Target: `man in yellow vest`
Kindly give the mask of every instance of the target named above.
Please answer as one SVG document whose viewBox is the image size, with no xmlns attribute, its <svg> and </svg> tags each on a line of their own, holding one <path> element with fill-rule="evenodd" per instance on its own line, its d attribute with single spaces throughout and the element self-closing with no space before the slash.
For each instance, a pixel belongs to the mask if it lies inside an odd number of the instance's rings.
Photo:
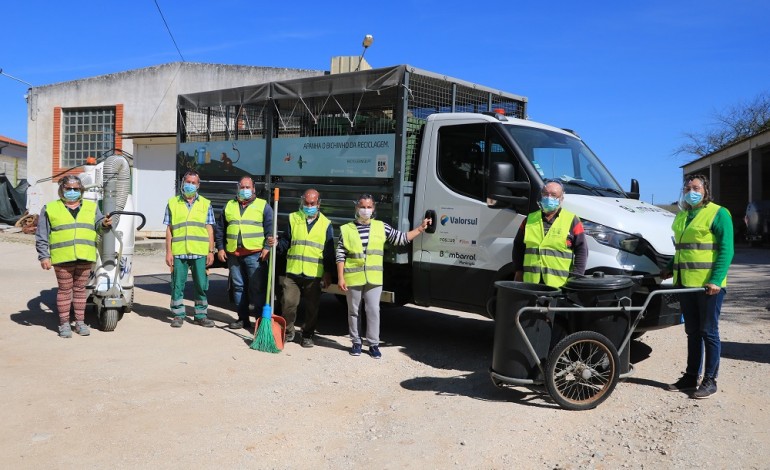
<svg viewBox="0 0 770 470">
<path fill-rule="evenodd" d="M 541 192 L 540 210 L 532 212 L 522 223 L 514 240 L 512 258 L 515 275 L 514 280 L 557 287 L 563 286 L 571 273 L 579 275 L 584 274 L 587 262 L 588 252 L 583 226 L 579 218 L 574 214 L 560 207 L 564 198 L 564 188 L 559 180 L 547 180 Z"/>
<path fill-rule="evenodd" d="M 333 231 L 331 223 L 320 211 L 320 195 L 316 189 L 308 189 L 302 194 L 299 210 L 289 215 L 289 223 L 279 240 L 275 241 L 271 235 L 267 240 L 270 246 L 278 245 L 278 254 L 286 254 L 286 275 L 281 277 L 282 293 L 282 312 L 287 324 L 286 329 L 286 341 L 294 341 L 298 304 L 302 301 L 304 308 L 304 320 L 301 345 L 306 348 L 314 347 L 313 337 L 317 326 L 318 311 L 322 289 L 331 284 L 331 273 L 334 268 L 334 258 Z"/>
<path fill-rule="evenodd" d="M 214 322 L 207 318 L 208 302 L 207 303 L 208 275 L 205 269 L 213 263 L 215 251 L 213 229 L 215 222 L 213 211 L 210 201 L 197 193 L 200 183 L 199 174 L 191 169 L 183 176 L 181 194 L 169 199 L 165 212 L 164 223 L 167 227 L 166 234 L 166 264 L 172 269 L 170 309 L 174 317 L 171 323 L 171 327 L 178 328 L 184 325 L 185 309 L 183 304 L 184 290 L 188 272 L 191 271 L 195 294 L 195 303 L 194 324 L 209 328 L 214 326 Z"/>
<path fill-rule="evenodd" d="M 230 329 L 252 328 L 250 317 L 250 305 L 254 306 L 255 312 L 260 313 L 266 299 L 266 268 L 264 262 L 270 251 L 264 241 L 273 224 L 273 212 L 266 200 L 256 197 L 253 179 L 245 175 L 239 182 L 236 198 L 228 201 L 215 228 L 215 238 L 219 261 L 227 263 L 233 294 L 233 301 L 237 307 L 238 320 L 229 325 Z"/>
<path fill-rule="evenodd" d="M 685 178 L 679 205 L 681 210 L 677 215 L 672 225 L 676 249 L 674 257 L 666 268 L 661 271 L 661 277 L 668 278 L 673 273 L 674 285 L 680 287 L 703 287 L 704 291 L 690 294 L 680 294 L 679 298 L 684 320 L 687 339 L 687 364 L 685 372 L 678 381 L 668 386 L 668 390 L 675 391 L 692 392 L 691 398 L 707 399 L 717 391 L 716 379 L 718 375 L 721 349 L 718 325 L 723 299 L 726 293 L 727 273 L 734 254 L 734 239 L 732 218 L 728 210 L 712 202 L 707 178 L 702 175 L 691 175 Z M 700 370 L 703 370 L 703 380 L 698 384 Z"/>
</svg>

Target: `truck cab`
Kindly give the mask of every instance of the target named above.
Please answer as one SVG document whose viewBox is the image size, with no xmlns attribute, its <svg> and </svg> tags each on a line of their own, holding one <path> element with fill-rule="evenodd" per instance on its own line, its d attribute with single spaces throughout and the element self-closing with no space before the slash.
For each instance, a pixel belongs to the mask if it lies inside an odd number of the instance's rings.
<svg viewBox="0 0 770 470">
<path fill-rule="evenodd" d="M 513 279 L 512 254 L 513 239 L 527 214 L 537 209 L 540 191 L 546 179 L 559 179 L 566 187 L 563 207 L 579 216 L 586 230 L 589 255 L 586 275 L 599 270 L 607 274 L 635 275 L 640 286 L 635 295 L 640 303 L 649 291 L 660 287 L 659 273 L 675 252 L 670 229 L 675 214 L 638 200 L 638 194 L 627 194 L 584 142 L 573 132 L 526 120 L 508 117 L 498 113 L 446 113 L 429 116 L 424 128 L 415 192 L 415 217 L 430 216 L 436 221 L 427 234 L 415 240 L 413 248 L 414 299 L 416 303 L 477 312 L 491 316 L 490 299 L 494 298 L 494 281 Z M 652 306 L 641 326 L 642 330 L 678 324 L 681 317 L 674 298 Z"/>
</svg>

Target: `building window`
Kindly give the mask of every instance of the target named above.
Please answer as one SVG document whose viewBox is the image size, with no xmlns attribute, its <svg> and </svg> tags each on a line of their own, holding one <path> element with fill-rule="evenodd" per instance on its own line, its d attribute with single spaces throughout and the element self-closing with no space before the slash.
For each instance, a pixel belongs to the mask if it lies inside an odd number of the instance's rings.
<svg viewBox="0 0 770 470">
<path fill-rule="evenodd" d="M 61 167 L 65 168 L 78 166 L 84 164 L 87 157 L 92 156 L 97 157 L 104 152 L 115 148 L 116 107 L 107 107 L 103 108 L 62 109 L 62 128 Z"/>
</svg>

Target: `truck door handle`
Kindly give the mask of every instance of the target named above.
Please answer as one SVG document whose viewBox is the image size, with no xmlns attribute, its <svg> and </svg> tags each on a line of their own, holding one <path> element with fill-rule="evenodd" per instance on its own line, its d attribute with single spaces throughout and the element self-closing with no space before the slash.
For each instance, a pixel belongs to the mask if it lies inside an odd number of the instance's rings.
<svg viewBox="0 0 770 470">
<path fill-rule="evenodd" d="M 427 210 L 425 213 L 425 217 L 423 218 L 427 218 L 430 219 L 430 223 L 427 228 L 426 232 L 431 234 L 436 232 L 436 225 L 437 221 L 436 216 L 436 211 L 434 210 Z"/>
</svg>

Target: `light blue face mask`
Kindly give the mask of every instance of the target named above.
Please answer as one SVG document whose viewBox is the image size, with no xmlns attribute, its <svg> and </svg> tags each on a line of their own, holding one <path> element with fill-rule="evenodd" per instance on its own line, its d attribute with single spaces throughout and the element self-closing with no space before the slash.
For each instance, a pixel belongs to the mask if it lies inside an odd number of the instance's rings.
<svg viewBox="0 0 770 470">
<path fill-rule="evenodd" d="M 238 193 L 238 198 L 242 200 L 249 200 L 252 196 L 252 190 L 250 189 L 240 189 Z"/>
<path fill-rule="evenodd" d="M 702 200 L 703 196 L 701 193 L 694 191 L 688 191 L 684 196 L 684 200 L 691 206 L 697 206 Z"/>
<path fill-rule="evenodd" d="M 197 192 L 197 188 L 195 184 L 189 183 L 184 183 L 182 189 L 183 194 L 187 197 L 189 197 L 193 196 Z"/>
<path fill-rule="evenodd" d="M 559 208 L 560 202 L 558 198 L 548 197 L 542 197 L 540 201 L 540 205 L 543 212 L 549 213 L 554 211 Z"/>
<path fill-rule="evenodd" d="M 64 198 L 69 202 L 73 202 L 79 200 L 81 197 L 81 191 L 72 189 L 68 190 L 65 190 L 63 193 Z"/>
<path fill-rule="evenodd" d="M 318 210 L 317 206 L 308 207 L 303 205 L 302 210 L 304 214 L 308 217 L 313 217 L 317 214 Z"/>
</svg>

